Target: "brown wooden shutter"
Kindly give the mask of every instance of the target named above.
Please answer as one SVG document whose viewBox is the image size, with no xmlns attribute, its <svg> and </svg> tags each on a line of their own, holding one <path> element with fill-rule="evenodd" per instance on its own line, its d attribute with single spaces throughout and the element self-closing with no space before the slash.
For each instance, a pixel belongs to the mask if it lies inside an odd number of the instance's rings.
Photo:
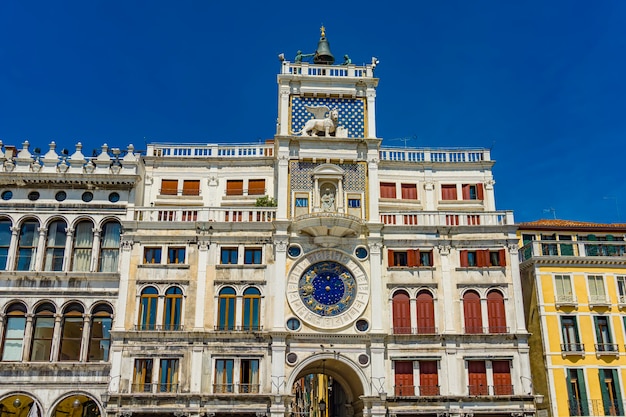
<svg viewBox="0 0 626 417">
<path fill-rule="evenodd" d="M 264 195 L 265 193 L 265 179 L 255 179 L 253 180 L 249 180 L 248 187 L 248 195 Z"/>
<path fill-rule="evenodd" d="M 420 396 L 429 396 L 439 395 L 438 384 L 438 369 L 436 361 L 419 361 L 420 379 Z"/>
<path fill-rule="evenodd" d="M 443 185 L 441 186 L 442 194 L 442 200 L 455 200 L 457 199 L 456 190 L 456 185 Z"/>
<path fill-rule="evenodd" d="M 401 184 L 402 199 L 409 199 L 416 200 L 418 199 L 417 194 L 417 188 L 416 184 Z"/>
<path fill-rule="evenodd" d="M 470 198 L 470 185 L 468 184 L 463 184 L 462 187 L 462 196 L 463 200 L 469 200 Z"/>
<path fill-rule="evenodd" d="M 200 181 L 198 180 L 184 180 L 183 183 L 183 195 L 188 196 L 198 196 L 200 193 Z"/>
<path fill-rule="evenodd" d="M 468 381 L 470 388 L 470 395 L 486 395 L 488 391 L 486 370 L 486 366 L 484 361 L 468 361 Z"/>
<path fill-rule="evenodd" d="M 412 361 L 394 361 L 395 375 L 395 395 L 400 396 L 414 396 L 413 377 L 413 365 Z"/>
<path fill-rule="evenodd" d="M 395 199 L 396 197 L 396 184 L 394 183 L 386 183 L 382 182 L 381 184 L 380 182 L 380 197 L 383 198 L 391 198 Z"/>
<path fill-rule="evenodd" d="M 492 361 L 494 392 L 495 395 L 512 395 L 512 389 L 510 369 L 510 365 L 509 361 L 505 360 L 499 361 Z"/>
<path fill-rule="evenodd" d="M 407 266 L 412 267 L 419 266 L 419 250 L 415 250 L 409 249 L 411 250 L 407 250 Z"/>
<path fill-rule="evenodd" d="M 480 251 L 476 251 L 477 262 L 477 266 L 480 267 L 486 267 L 490 266 L 490 251 L 488 250 L 478 250 Z"/>
<path fill-rule="evenodd" d="M 393 325 L 395 334 L 411 334 L 410 304 L 409 295 L 403 292 L 398 292 L 393 297 Z"/>
<path fill-rule="evenodd" d="M 484 200 L 483 184 L 479 183 L 480 184 L 476 184 L 476 188 L 477 198 L 479 200 Z"/>
<path fill-rule="evenodd" d="M 497 291 L 490 291 L 487 296 L 487 309 L 489 328 L 489 333 L 506 333 L 506 316 L 505 312 L 504 299 L 501 293 Z"/>
<path fill-rule="evenodd" d="M 243 180 L 227 180 L 227 195 L 243 195 Z"/>
<path fill-rule="evenodd" d="M 505 249 L 501 249 L 498 251 L 499 257 L 500 266 L 504 267 L 505 265 L 506 267 L 506 251 Z"/>
<path fill-rule="evenodd" d="M 388 257 L 388 267 L 392 267 L 395 266 L 394 255 L 394 251 L 390 249 L 387 251 Z"/>
<path fill-rule="evenodd" d="M 466 250 L 461 250 L 460 253 L 460 263 L 461 267 L 467 267 L 469 266 L 468 257 L 468 251 Z"/>
<path fill-rule="evenodd" d="M 435 327 L 434 306 L 432 294 L 427 291 L 421 291 L 418 295 L 416 300 L 417 314 L 417 334 L 431 334 L 435 333 Z"/>
<path fill-rule="evenodd" d="M 178 181 L 179 180 L 175 180 L 163 179 L 161 183 L 161 195 L 177 195 Z"/>
<path fill-rule="evenodd" d="M 465 329 L 465 333 L 472 334 L 482 333 L 482 317 L 480 299 L 479 295 L 473 291 L 465 292 L 463 299 Z"/>
</svg>

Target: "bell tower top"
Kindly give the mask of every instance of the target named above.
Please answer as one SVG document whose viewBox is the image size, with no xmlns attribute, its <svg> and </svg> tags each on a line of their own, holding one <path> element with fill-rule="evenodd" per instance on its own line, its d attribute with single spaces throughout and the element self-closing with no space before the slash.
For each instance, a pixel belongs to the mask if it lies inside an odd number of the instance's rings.
<svg viewBox="0 0 626 417">
<path fill-rule="evenodd" d="M 372 57 L 370 64 L 354 65 L 348 55 L 344 54 L 344 62 L 339 65 L 334 64 L 335 60 L 326 37 L 326 28 L 322 25 L 320 29 L 321 35 L 315 53 L 303 53 L 298 49 L 293 62 L 286 60 L 284 54 L 279 55 L 282 65 L 281 72 L 278 76 L 279 92 L 279 113 L 277 122 L 277 136 L 301 136 L 316 137 L 328 139 L 337 138 L 376 139 L 375 108 L 376 88 L 379 80 L 374 75 L 374 71 L 379 62 L 377 58 Z M 312 63 L 307 61 L 312 58 Z"/>
</svg>

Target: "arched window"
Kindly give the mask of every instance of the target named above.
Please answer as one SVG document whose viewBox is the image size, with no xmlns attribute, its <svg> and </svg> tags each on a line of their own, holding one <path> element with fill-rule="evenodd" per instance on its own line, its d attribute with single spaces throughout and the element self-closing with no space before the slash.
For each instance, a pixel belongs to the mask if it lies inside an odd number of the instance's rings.
<svg viewBox="0 0 626 417">
<path fill-rule="evenodd" d="M 22 303 L 14 303 L 7 309 L 6 314 L 4 335 L 2 347 L 2 361 L 21 361 L 23 353 L 23 342 L 25 334 L 26 316 L 25 317 L 26 309 Z"/>
<path fill-rule="evenodd" d="M 230 287 L 226 287 L 220 291 L 218 305 L 218 316 L 219 330 L 234 330 L 235 324 L 235 306 L 236 294 L 234 289 Z"/>
<path fill-rule="evenodd" d="M 256 331 L 260 330 L 259 322 L 260 320 L 260 291 L 256 288 L 249 288 L 244 291 L 243 298 L 243 330 L 249 330 Z"/>
<path fill-rule="evenodd" d="M 86 220 L 78 223 L 75 228 L 74 236 L 73 249 L 72 270 L 79 272 L 89 272 L 90 270 L 93 244 L 93 222 Z"/>
<path fill-rule="evenodd" d="M 66 307 L 63 315 L 59 356 L 59 361 L 79 361 L 80 357 L 84 323 L 83 318 L 84 311 L 81 305 L 74 303 Z"/>
<path fill-rule="evenodd" d="M 108 361 L 111 342 L 110 333 L 112 326 L 112 310 L 110 306 L 106 304 L 99 304 L 92 310 L 92 314 L 88 352 L 88 361 Z"/>
<path fill-rule="evenodd" d="M 39 232 L 38 233 L 39 223 L 35 220 L 30 220 L 23 223 L 20 228 L 18 247 L 16 266 L 16 270 L 21 271 L 31 271 L 35 269 L 35 263 L 38 240 Z"/>
<path fill-rule="evenodd" d="M 7 262 L 10 246 L 12 234 L 11 229 L 11 220 L 0 220 L 0 270 L 7 270 Z"/>
<path fill-rule="evenodd" d="M 411 334 L 410 302 L 409 295 L 404 291 L 399 291 L 394 294 L 392 303 L 393 305 L 393 328 L 394 334 Z"/>
<path fill-rule="evenodd" d="M 103 225 L 101 235 L 99 259 L 99 265 L 98 272 L 118 272 L 118 263 L 121 234 L 121 224 L 115 221 L 109 221 Z"/>
<path fill-rule="evenodd" d="M 423 290 L 418 293 L 416 301 L 417 315 L 417 334 L 432 334 L 436 333 L 435 328 L 434 306 L 433 297 L 429 291 Z"/>
<path fill-rule="evenodd" d="M 67 226 L 65 221 L 61 220 L 57 220 L 50 223 L 47 236 L 44 263 L 44 271 L 62 271 L 64 257 L 66 238 L 66 232 Z"/>
<path fill-rule="evenodd" d="M 182 301 L 183 297 L 182 290 L 177 287 L 171 287 L 166 291 L 165 298 L 165 307 L 163 325 L 164 330 L 181 330 L 181 323 Z"/>
<path fill-rule="evenodd" d="M 479 294 L 474 291 L 469 291 L 464 294 L 463 298 L 465 333 L 470 334 L 478 334 L 483 333 L 482 320 L 481 303 Z"/>
<path fill-rule="evenodd" d="M 487 308 L 489 329 L 489 333 L 507 333 L 506 315 L 505 313 L 504 298 L 501 292 L 492 289 L 487 296 Z"/>
<path fill-rule="evenodd" d="M 157 303 L 158 299 L 158 292 L 156 288 L 152 287 L 146 287 L 141 294 L 140 302 L 139 321 L 138 326 L 139 330 L 155 330 L 156 326 Z"/>
<path fill-rule="evenodd" d="M 54 307 L 50 303 L 46 303 L 39 306 L 35 312 L 32 344 L 30 358 L 31 361 L 50 361 L 51 351 L 55 320 L 54 315 L 56 311 Z"/>
</svg>

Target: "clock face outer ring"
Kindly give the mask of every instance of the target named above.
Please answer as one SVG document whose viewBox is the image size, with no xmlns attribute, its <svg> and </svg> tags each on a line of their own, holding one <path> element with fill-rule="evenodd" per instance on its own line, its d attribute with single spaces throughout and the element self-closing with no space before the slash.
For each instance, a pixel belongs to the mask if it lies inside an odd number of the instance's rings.
<svg viewBox="0 0 626 417">
<path fill-rule="evenodd" d="M 289 275 L 287 289 L 288 302 L 294 313 L 304 322 L 314 327 L 325 329 L 333 329 L 345 327 L 360 318 L 368 304 L 369 296 L 369 283 L 363 269 L 349 255 L 333 250 L 321 250 L 310 254 L 295 264 Z"/>
</svg>

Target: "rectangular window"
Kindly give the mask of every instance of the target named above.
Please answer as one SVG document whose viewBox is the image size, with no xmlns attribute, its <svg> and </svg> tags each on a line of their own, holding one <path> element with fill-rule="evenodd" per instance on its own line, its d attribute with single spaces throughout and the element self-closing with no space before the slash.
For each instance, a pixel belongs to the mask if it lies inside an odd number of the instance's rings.
<svg viewBox="0 0 626 417">
<path fill-rule="evenodd" d="M 200 194 L 200 181 L 198 180 L 184 180 L 183 183 L 183 195 L 186 196 L 199 196 Z"/>
<path fill-rule="evenodd" d="M 445 184 L 441 185 L 442 196 L 442 200 L 457 200 L 457 190 L 456 185 L 452 184 Z"/>
<path fill-rule="evenodd" d="M 618 370 L 614 369 L 599 369 L 600 386 L 602 398 L 602 402 L 605 416 L 620 416 L 624 415 L 623 406 L 619 384 Z"/>
<path fill-rule="evenodd" d="M 242 359 L 240 367 L 240 382 L 239 393 L 259 393 L 259 359 Z"/>
<path fill-rule="evenodd" d="M 161 182 L 161 195 L 177 195 L 178 191 L 178 180 L 164 179 Z"/>
<path fill-rule="evenodd" d="M 179 359 L 160 359 L 159 382 L 159 392 L 178 392 L 178 379 Z"/>
<path fill-rule="evenodd" d="M 248 195 L 265 195 L 266 191 L 265 186 L 265 179 L 250 179 L 248 182 Z"/>
<path fill-rule="evenodd" d="M 214 393 L 234 393 L 233 376 L 234 361 L 231 359 L 216 359 L 215 366 L 215 372 Z"/>
<path fill-rule="evenodd" d="M 488 386 L 487 382 L 486 365 L 485 361 L 468 361 L 468 390 L 470 396 L 485 395 L 489 394 Z"/>
<path fill-rule="evenodd" d="M 584 373 L 582 369 L 568 369 L 566 372 L 567 380 L 568 400 L 569 412 L 570 416 L 584 416 L 589 415 L 584 377 Z"/>
<path fill-rule="evenodd" d="M 184 247 L 168 247 L 168 264 L 184 264 L 185 262 L 185 253 L 186 251 Z"/>
<path fill-rule="evenodd" d="M 626 304 L 626 276 L 617 276 L 618 301 L 619 304 Z"/>
<path fill-rule="evenodd" d="M 162 248 L 158 247 L 147 247 L 145 248 L 144 249 L 144 264 L 160 264 L 161 260 Z"/>
<path fill-rule="evenodd" d="M 556 295 L 556 303 L 574 303 L 574 297 L 572 289 L 571 279 L 569 275 L 555 275 Z"/>
<path fill-rule="evenodd" d="M 506 249 L 501 249 L 499 250 L 474 250 L 476 251 L 464 250 L 460 250 L 460 263 L 461 267 L 502 267 L 506 266 Z"/>
<path fill-rule="evenodd" d="M 226 195 L 229 196 L 239 195 L 243 195 L 243 180 L 227 180 L 226 187 Z"/>
<path fill-rule="evenodd" d="M 508 360 L 492 360 L 493 381 L 494 385 L 493 387 L 494 395 L 506 395 L 508 396 L 513 395 L 513 387 L 511 382 L 510 363 Z"/>
<path fill-rule="evenodd" d="M 308 198 L 304 198 L 300 197 L 298 198 L 296 198 L 295 205 L 295 207 L 308 207 Z"/>
<path fill-rule="evenodd" d="M 415 392 L 413 380 L 413 361 L 394 361 L 395 384 L 394 389 L 396 396 L 414 396 Z"/>
<path fill-rule="evenodd" d="M 380 184 L 380 197 L 383 198 L 388 198 L 395 199 L 396 197 L 396 184 L 394 183 L 382 182 Z"/>
<path fill-rule="evenodd" d="M 221 264 L 237 264 L 238 262 L 238 248 L 231 248 L 225 247 L 227 248 L 221 248 Z"/>
<path fill-rule="evenodd" d="M 574 316 L 561 316 L 561 328 L 563 344 L 561 347 L 562 352 L 579 352 L 583 351 L 583 346 L 580 342 L 576 319 Z"/>
<path fill-rule="evenodd" d="M 432 266 L 432 251 L 421 251 L 417 249 L 411 249 L 407 250 L 388 250 L 388 267 L 409 267 L 428 266 Z"/>
<path fill-rule="evenodd" d="M 421 396 L 436 396 L 440 394 L 439 390 L 438 379 L 438 370 L 437 361 L 420 361 L 419 364 L 420 380 L 420 384 L 419 391 Z"/>
<path fill-rule="evenodd" d="M 402 199 L 418 200 L 417 189 L 417 185 L 415 184 L 403 184 L 405 183 L 401 184 Z"/>
<path fill-rule="evenodd" d="M 260 248 L 245 248 L 244 253 L 244 263 L 247 264 L 261 264 L 262 262 L 262 249 Z"/>
<path fill-rule="evenodd" d="M 594 320 L 597 344 L 596 349 L 597 352 L 614 352 L 617 350 L 617 346 L 612 343 L 612 339 L 611 334 L 609 321 L 607 316 L 595 316 Z"/>
<path fill-rule="evenodd" d="M 12 316 L 8 315 L 6 320 L 5 329 L 4 342 L 2 350 L 2 361 L 21 361 L 22 357 L 23 345 L 26 321 L 26 317 L 22 316 Z"/>
<path fill-rule="evenodd" d="M 588 275 L 589 295 L 589 303 L 606 303 L 606 294 L 604 286 L 604 281 L 603 276 L 599 275 Z"/>
<path fill-rule="evenodd" d="M 463 200 L 484 200 L 483 191 L 483 184 L 463 184 L 462 187 Z"/>
<path fill-rule="evenodd" d="M 151 392 L 151 383 L 152 377 L 153 363 L 152 359 L 136 359 L 135 361 L 132 387 L 131 392 Z"/>
<path fill-rule="evenodd" d="M 354 199 L 350 198 L 352 199 L 348 199 L 348 207 L 351 208 L 360 208 L 361 206 L 361 200 L 359 199 Z"/>
<path fill-rule="evenodd" d="M 421 251 L 419 252 L 420 260 L 420 266 L 433 266 L 432 251 Z"/>
</svg>

